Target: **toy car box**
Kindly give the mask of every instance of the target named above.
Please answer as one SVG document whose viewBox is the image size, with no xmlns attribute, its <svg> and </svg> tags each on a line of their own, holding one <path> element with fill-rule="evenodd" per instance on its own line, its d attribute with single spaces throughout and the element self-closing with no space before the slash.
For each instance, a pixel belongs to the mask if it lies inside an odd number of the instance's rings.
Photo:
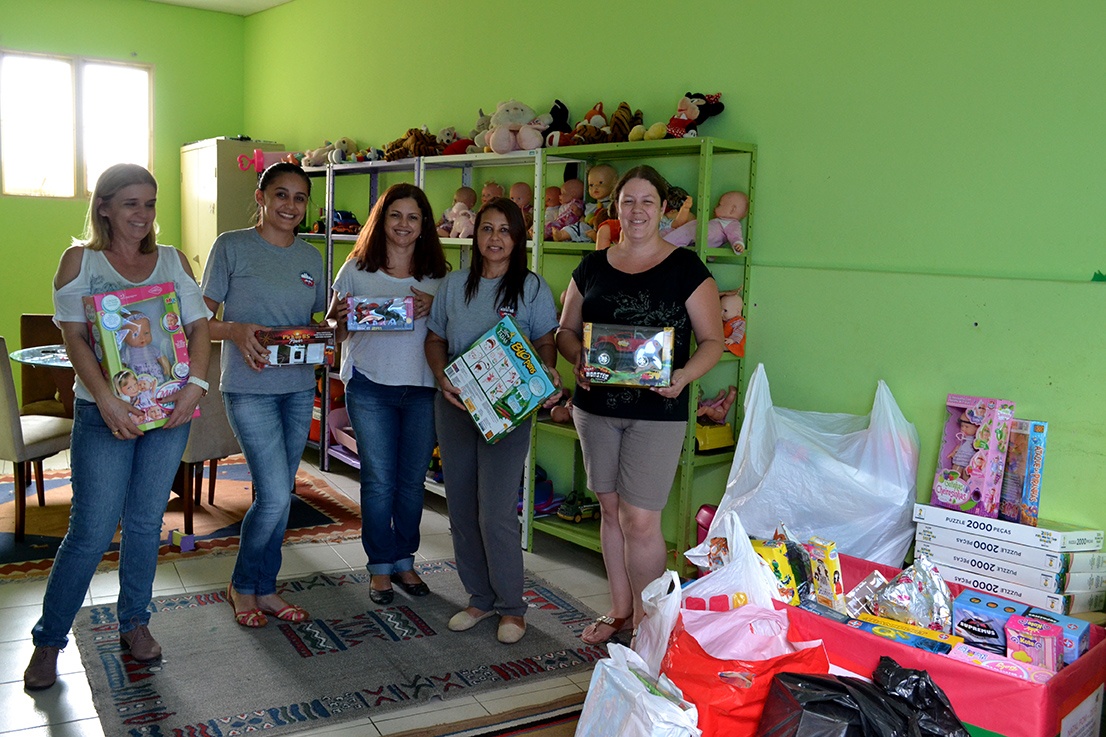
<svg viewBox="0 0 1106 737">
<path fill-rule="evenodd" d="M 538 411 L 544 401 L 558 391 L 532 345 L 511 316 L 506 316 L 486 332 L 468 349 L 445 368 L 446 377 L 460 390 L 460 398 L 486 441 L 493 444 Z"/>
<path fill-rule="evenodd" d="M 414 297 L 409 295 L 401 297 L 372 297 L 352 296 L 347 298 L 348 309 L 347 320 L 347 330 L 352 331 L 411 331 L 414 326 Z"/>
<path fill-rule="evenodd" d="M 585 322 L 583 326 L 583 345 L 585 352 L 585 374 L 593 384 L 639 387 L 665 387 L 670 385 L 671 379 L 674 338 L 674 329 L 670 327 L 658 328 L 652 327 L 617 325 Z"/>
<path fill-rule="evenodd" d="M 1043 421 L 1016 419 L 1012 422 L 1000 499 L 999 518 L 1033 526 L 1037 526 L 1048 423 Z"/>
<path fill-rule="evenodd" d="M 787 609 L 790 621 L 789 638 L 795 641 L 822 640 L 833 665 L 867 678 L 871 677 L 881 656 L 889 656 L 904 667 L 925 670 L 948 697 L 956 713 L 976 737 L 1054 737 L 1061 733 L 1066 737 L 1099 735 L 1102 715 L 1104 684 L 1106 680 L 1106 634 L 1101 626 L 1090 625 L 1089 649 L 1083 656 L 1056 674 L 1045 684 L 1036 684 L 941 655 L 910 647 L 856 630 L 813 613 L 777 602 L 775 607 Z M 899 573 L 898 569 L 842 554 L 840 560 L 846 590 L 850 590 L 873 570 L 879 570 L 889 580 Z M 954 596 L 962 592 L 961 587 L 950 584 Z"/>
<path fill-rule="evenodd" d="M 269 361 L 266 368 L 286 366 L 327 364 L 333 366 L 335 349 L 335 335 L 333 329 L 323 326 L 299 326 L 259 330 L 256 334 L 259 341 L 269 352 Z"/>
<path fill-rule="evenodd" d="M 115 395 L 143 411 L 144 416 L 138 427 L 144 431 L 160 427 L 167 422 L 173 404 L 164 399 L 183 387 L 190 373 L 186 336 L 181 321 L 179 303 L 172 283 L 168 282 L 83 297 L 86 318 L 89 324 L 91 346 Z M 192 416 L 199 416 L 198 408 Z"/>
<path fill-rule="evenodd" d="M 954 509 L 976 515 L 994 518 L 998 516 L 1001 487 L 1011 424 L 1014 413 L 1014 403 L 1007 400 L 951 394 L 947 397 L 948 416 L 944 429 L 931 500 L 932 505 Z"/>
</svg>

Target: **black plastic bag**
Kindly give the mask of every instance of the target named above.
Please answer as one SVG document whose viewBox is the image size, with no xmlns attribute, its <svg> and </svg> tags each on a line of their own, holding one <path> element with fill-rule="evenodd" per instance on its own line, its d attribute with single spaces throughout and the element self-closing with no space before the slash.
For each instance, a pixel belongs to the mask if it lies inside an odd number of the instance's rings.
<svg viewBox="0 0 1106 737">
<path fill-rule="evenodd" d="M 875 684 L 857 678 L 783 673 L 773 679 L 757 732 L 758 737 L 968 737 L 968 733 L 955 715 L 946 697 L 931 680 L 926 672 L 902 668 L 890 658 L 883 657 L 874 675 Z"/>
</svg>

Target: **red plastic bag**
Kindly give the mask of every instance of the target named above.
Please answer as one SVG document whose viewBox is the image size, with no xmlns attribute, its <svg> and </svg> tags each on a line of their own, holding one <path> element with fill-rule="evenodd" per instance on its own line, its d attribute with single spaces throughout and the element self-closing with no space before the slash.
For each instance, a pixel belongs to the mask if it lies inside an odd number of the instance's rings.
<svg viewBox="0 0 1106 737">
<path fill-rule="evenodd" d="M 709 614 L 696 612 L 694 628 L 703 628 L 702 637 L 705 642 L 725 643 L 726 658 L 712 657 L 685 626 L 684 613 L 676 623 L 660 670 L 683 691 L 685 698 L 695 704 L 699 712 L 699 726 L 705 737 L 713 735 L 732 737 L 755 734 L 774 675 L 781 672 L 825 674 L 829 669 L 829 661 L 821 641 L 793 642 L 787 639 L 787 614 L 749 605 L 734 610 Z M 760 656 L 772 652 L 781 654 L 766 658 Z"/>
</svg>

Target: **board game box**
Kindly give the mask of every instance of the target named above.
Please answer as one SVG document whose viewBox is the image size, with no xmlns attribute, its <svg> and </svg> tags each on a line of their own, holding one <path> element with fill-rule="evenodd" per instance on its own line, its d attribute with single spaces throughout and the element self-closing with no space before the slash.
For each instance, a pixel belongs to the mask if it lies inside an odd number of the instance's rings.
<svg viewBox="0 0 1106 737">
<path fill-rule="evenodd" d="M 143 418 L 137 426 L 144 431 L 160 427 L 166 423 L 173 404 L 164 399 L 184 387 L 190 372 L 186 336 L 182 327 L 179 305 L 173 283 L 169 282 L 83 297 L 86 318 L 89 324 L 91 346 L 115 395 L 143 412 Z M 199 416 L 198 408 L 192 416 Z"/>
<path fill-rule="evenodd" d="M 347 320 L 347 330 L 352 331 L 411 331 L 414 326 L 414 297 L 409 295 L 400 297 L 375 297 L 353 296 L 347 298 L 348 309 Z"/>
<path fill-rule="evenodd" d="M 460 398 L 487 442 L 494 443 L 509 433 L 538 410 L 544 401 L 557 392 L 550 376 L 526 336 L 522 333 L 513 317 L 507 316 L 486 332 L 467 350 L 445 368 L 446 377 L 460 390 Z"/>
</svg>

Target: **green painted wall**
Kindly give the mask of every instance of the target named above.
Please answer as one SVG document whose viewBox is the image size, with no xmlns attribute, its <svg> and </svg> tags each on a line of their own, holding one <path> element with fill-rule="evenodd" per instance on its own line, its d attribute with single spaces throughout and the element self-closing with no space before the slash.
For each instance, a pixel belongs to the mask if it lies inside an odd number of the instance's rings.
<svg viewBox="0 0 1106 737">
<path fill-rule="evenodd" d="M 304 149 L 343 135 L 380 147 L 413 126 L 472 128 L 478 109 L 515 96 L 542 110 L 559 96 L 575 118 L 600 99 L 612 110 L 622 98 L 645 111 L 646 122 L 666 121 L 683 91 L 723 91 L 728 110 L 703 126 L 707 134 L 760 146 L 749 335 L 750 365 L 764 361 L 778 405 L 829 412 L 866 412 L 878 379 L 885 379 L 922 437 L 919 497 L 927 499 L 946 392 L 1007 396 L 1019 402 L 1019 414 L 1051 421 L 1042 514 L 1106 527 L 1100 480 L 1106 476 L 1106 398 L 1098 386 L 1106 366 L 1100 330 L 1106 285 L 1085 283 L 1106 261 L 1097 213 L 1106 197 L 1106 99 L 1099 94 L 1106 76 L 1099 40 L 1106 35 L 1106 4 L 1093 0 L 1047 5 L 1032 2 L 903 4 L 861 0 L 846 4 L 709 0 L 678 8 L 656 0 L 605 4 L 570 1 L 556 7 L 496 1 L 368 5 L 354 0 L 298 0 L 245 19 L 126 0 L 100 0 L 94 16 L 82 2 L 21 5 L 1 0 L 0 46 L 126 57 L 133 49 L 158 62 L 158 161 L 163 183 L 162 221 L 169 243 L 177 234 L 175 175 L 179 142 L 242 131 Z M 19 296 L 0 295 L 0 329 L 10 334 L 16 312 L 49 305 L 46 284 L 66 239 L 79 229 L 84 203 L 29 204 L 0 197 L 0 253 L 10 260 L 33 250 L 20 275 Z M 34 237 L 22 237 L 13 223 L 35 223 Z"/>
<path fill-rule="evenodd" d="M 1106 476 L 1106 395 L 1097 384 L 1106 373 L 1106 347 L 1097 329 L 1106 303 L 1106 285 L 1085 283 L 1106 263 L 1098 211 L 1106 197 L 1106 100 L 1100 95 L 1106 72 L 1099 41 L 1106 33 L 1106 4 L 1091 0 L 1048 5 L 1022 0 L 1005 3 L 771 3 L 746 0 L 710 0 L 679 7 L 651 0 L 630 4 L 568 2 L 552 14 L 547 6 L 499 2 L 408 5 L 375 4 L 370 14 L 356 0 L 299 0 L 246 19 L 247 126 L 295 147 L 313 147 L 343 134 L 378 147 L 414 126 L 472 128 L 477 110 L 514 96 L 544 111 L 557 96 L 569 105 L 574 120 L 599 99 L 611 110 L 623 99 L 644 110 L 647 123 L 667 119 L 683 91 L 723 92 L 727 110 L 702 128 L 705 134 L 759 144 L 757 212 L 749 319 L 749 366 L 764 362 L 778 405 L 819 411 L 865 413 L 879 379 L 885 379 L 922 437 L 918 495 L 928 499 L 945 397 L 950 392 L 1010 397 L 1019 403 L 1019 415 L 1051 420 L 1042 512 L 1046 516 L 1106 526 L 1101 479 Z M 317 28 L 302 54 L 273 41 L 289 29 Z"/>
<path fill-rule="evenodd" d="M 180 147 L 182 143 L 220 135 L 235 135 L 243 131 L 243 60 L 241 43 L 245 21 L 241 17 L 137 0 L 51 0 L 47 2 L 0 0 L 0 46 L 11 51 L 30 51 L 144 63 L 154 65 L 153 171 L 159 182 L 159 208 L 160 242 L 177 245 L 180 237 Z M 88 201 L 0 196 L 0 257 L 5 265 L 0 292 L 0 332 L 13 348 L 19 345 L 18 317 L 21 312 L 52 312 L 50 285 L 61 253 L 82 230 Z"/>
</svg>

